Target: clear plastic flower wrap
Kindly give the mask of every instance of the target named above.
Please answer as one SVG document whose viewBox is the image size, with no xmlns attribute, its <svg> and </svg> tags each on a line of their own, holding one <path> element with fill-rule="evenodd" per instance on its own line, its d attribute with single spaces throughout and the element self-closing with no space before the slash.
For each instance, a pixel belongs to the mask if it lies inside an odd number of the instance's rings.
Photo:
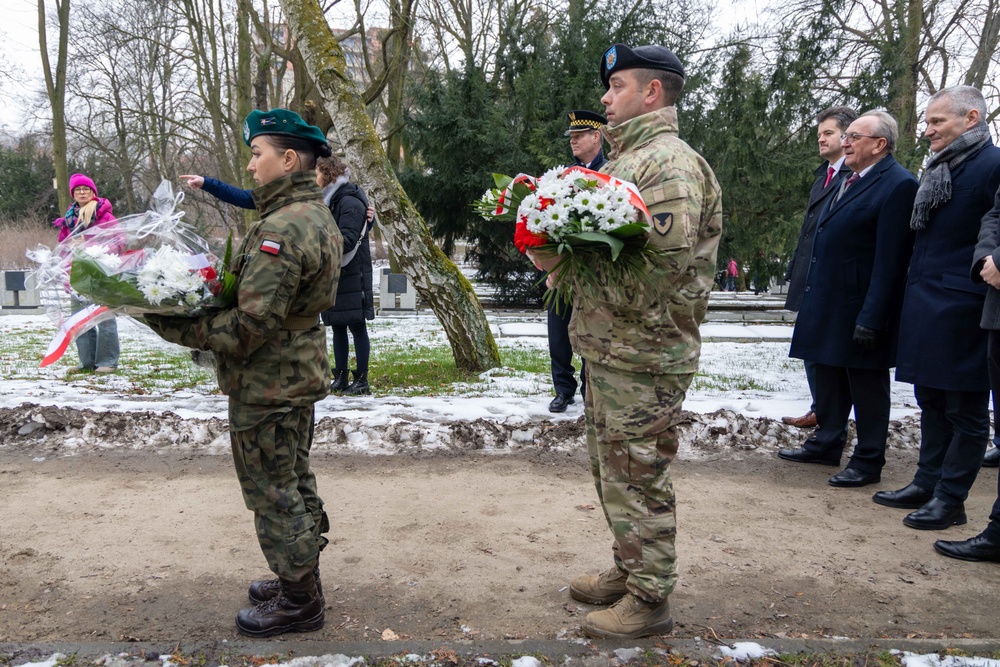
<svg viewBox="0 0 1000 667">
<path fill-rule="evenodd" d="M 42 365 L 52 364 L 78 335 L 115 314 L 138 315 L 149 313 L 178 316 L 197 316 L 231 306 L 235 299 L 235 276 L 228 271 L 232 245 L 231 235 L 221 260 L 211 249 L 209 243 L 182 221 L 185 212 L 178 210 L 184 193 L 175 194 L 169 181 L 162 181 L 151 198 L 151 209 L 141 214 L 122 217 L 112 224 L 78 231 L 52 249 L 42 246 L 27 253 L 38 265 L 33 276 L 47 311 L 60 329 Z M 80 301 L 91 304 L 80 309 Z"/>
</svg>

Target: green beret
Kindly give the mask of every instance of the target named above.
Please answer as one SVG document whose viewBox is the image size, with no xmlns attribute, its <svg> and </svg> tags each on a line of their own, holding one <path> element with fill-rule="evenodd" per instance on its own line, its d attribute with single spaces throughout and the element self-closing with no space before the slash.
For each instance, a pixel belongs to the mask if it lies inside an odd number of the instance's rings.
<svg viewBox="0 0 1000 667">
<path fill-rule="evenodd" d="M 564 132 L 564 136 L 569 136 L 572 132 L 583 131 L 593 131 L 598 130 L 603 126 L 607 124 L 607 119 L 599 114 L 585 110 L 575 110 L 568 113 L 567 116 L 569 123 L 568 129 Z"/>
<path fill-rule="evenodd" d="M 245 119 L 243 125 L 243 136 L 245 143 L 249 146 L 253 138 L 259 135 L 285 135 L 313 141 L 323 144 L 327 143 L 326 135 L 317 127 L 308 124 L 295 112 L 282 108 L 277 108 L 267 111 L 254 110 Z"/>
<path fill-rule="evenodd" d="M 630 69 L 651 69 L 672 72 L 684 79 L 685 75 L 683 66 L 675 54 L 665 47 L 654 45 L 641 46 L 633 48 L 623 44 L 614 44 L 604 53 L 601 63 L 600 78 L 606 90 L 610 87 L 609 79 L 613 72 Z"/>
</svg>

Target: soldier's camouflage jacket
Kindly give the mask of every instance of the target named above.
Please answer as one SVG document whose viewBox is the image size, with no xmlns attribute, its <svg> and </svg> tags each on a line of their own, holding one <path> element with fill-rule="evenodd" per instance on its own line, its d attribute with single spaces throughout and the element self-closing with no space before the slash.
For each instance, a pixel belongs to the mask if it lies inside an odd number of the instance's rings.
<svg viewBox="0 0 1000 667">
<path fill-rule="evenodd" d="M 232 399 L 244 404 L 267 406 L 306 406 L 327 396 L 330 380 L 325 328 L 319 324 L 318 315 L 335 304 L 343 246 L 342 237 L 315 181 L 315 171 L 295 172 L 256 189 L 252 193 L 262 219 L 250 228 L 238 251 L 233 256 L 231 269 L 237 276 L 237 308 L 197 318 L 148 318 L 150 326 L 165 339 L 188 347 L 216 352 L 219 387 Z"/>
<path fill-rule="evenodd" d="M 603 364 L 623 371 L 656 374 L 683 374 L 696 372 L 701 342 L 699 329 L 713 283 L 722 223 L 721 189 L 708 163 L 678 137 L 677 108 L 671 106 L 633 118 L 615 127 L 604 127 L 603 132 L 611 147 L 610 158 L 600 171 L 636 184 L 653 219 L 649 241 L 667 252 L 639 285 L 609 285 L 584 299 L 575 291 L 571 336 L 573 348 L 589 363 Z"/>
</svg>

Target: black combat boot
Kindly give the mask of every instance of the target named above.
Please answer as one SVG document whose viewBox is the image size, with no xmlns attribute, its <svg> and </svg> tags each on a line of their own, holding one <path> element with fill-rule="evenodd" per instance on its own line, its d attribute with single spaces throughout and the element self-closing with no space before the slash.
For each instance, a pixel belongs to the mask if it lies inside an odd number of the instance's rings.
<svg viewBox="0 0 1000 667">
<path fill-rule="evenodd" d="M 256 580 L 251 583 L 248 590 L 248 596 L 251 602 L 255 605 L 261 604 L 279 595 L 282 591 L 280 579 L 276 578 L 264 580 Z M 317 564 L 313 571 L 319 596 L 323 598 L 323 593 L 319 569 Z"/>
<path fill-rule="evenodd" d="M 281 581 L 281 593 L 269 600 L 250 608 L 241 610 L 236 617 L 236 625 L 240 633 L 252 637 L 267 637 L 288 632 L 310 632 L 323 628 L 325 602 L 319 591 L 314 574 L 310 574 L 300 582 Z"/>
<path fill-rule="evenodd" d="M 350 395 L 367 395 L 371 393 L 368 381 L 368 370 L 360 371 L 356 370 L 352 372 L 354 378 L 350 385 L 344 390 L 344 393 Z"/>
<path fill-rule="evenodd" d="M 338 393 L 342 392 L 348 388 L 349 380 L 348 371 L 345 369 L 333 369 L 333 381 L 330 388 L 331 392 Z"/>
</svg>

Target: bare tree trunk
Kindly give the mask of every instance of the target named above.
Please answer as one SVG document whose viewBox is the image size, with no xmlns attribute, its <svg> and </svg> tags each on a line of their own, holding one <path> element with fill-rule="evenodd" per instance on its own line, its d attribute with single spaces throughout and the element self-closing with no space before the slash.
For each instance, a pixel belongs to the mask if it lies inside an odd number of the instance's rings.
<svg viewBox="0 0 1000 667">
<path fill-rule="evenodd" d="M 921 32 L 924 26 L 923 0 L 903 0 L 903 4 L 899 5 L 899 23 L 895 44 L 891 45 L 895 51 L 891 67 L 888 109 L 897 120 L 899 127 L 899 140 L 896 152 L 897 156 L 905 166 L 915 171 L 919 165 L 920 157 L 914 154 L 918 137 L 917 96 L 921 49 Z"/>
<path fill-rule="evenodd" d="M 66 211 L 72 200 L 68 190 L 67 136 L 66 132 L 65 103 L 67 58 L 70 4 L 70 0 L 56 0 L 59 34 L 56 67 L 54 73 L 50 64 L 46 31 L 45 0 L 38 0 L 38 27 L 40 50 L 47 93 L 52 110 L 53 157 L 56 179 L 56 186 L 60 212 Z"/>
<path fill-rule="evenodd" d="M 420 297 L 430 305 L 445 329 L 458 367 L 470 371 L 480 371 L 500 366 L 499 351 L 491 333 L 483 310 L 469 282 L 434 243 L 424 222 L 401 187 L 386 158 L 373 124 L 367 115 L 356 86 L 347 75 L 344 54 L 328 25 L 317 0 L 281 0 L 291 30 L 310 73 L 344 142 L 347 157 L 362 178 L 367 189 L 379 206 L 383 232 L 391 252 L 397 257 L 403 271 L 413 283 Z"/>
</svg>

